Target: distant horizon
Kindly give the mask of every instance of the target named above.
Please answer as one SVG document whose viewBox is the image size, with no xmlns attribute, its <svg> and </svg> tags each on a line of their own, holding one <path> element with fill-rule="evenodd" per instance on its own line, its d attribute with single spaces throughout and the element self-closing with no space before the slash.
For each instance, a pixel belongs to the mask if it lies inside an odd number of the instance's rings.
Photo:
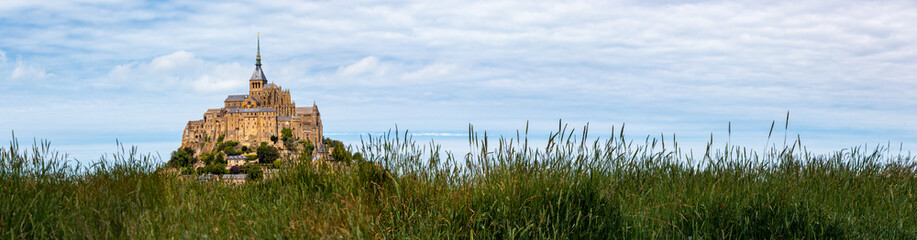
<svg viewBox="0 0 917 240">
<path fill-rule="evenodd" d="M 836 143 L 829 140 L 808 139 L 805 135 L 792 133 L 788 131 L 786 137 L 782 128 L 775 128 L 769 142 L 766 132 L 761 136 L 733 131 L 731 137 L 727 129 L 713 131 L 704 136 L 685 136 L 674 133 L 679 147 L 686 154 L 693 151 L 695 158 L 703 156 L 704 149 L 712 134 L 714 139 L 713 150 L 722 149 L 728 143 L 732 146 L 740 146 L 759 153 L 767 146 L 781 148 L 785 136 L 787 145 L 792 145 L 799 137 L 807 150 L 815 154 L 832 154 L 838 151 L 854 148 L 873 150 L 879 147 L 887 147 L 887 152 L 892 156 L 902 155 L 908 156 L 913 154 L 904 142 L 898 142 L 872 143 L 868 142 L 836 148 Z M 32 138 L 26 139 L 17 133 L 20 149 L 27 150 L 33 145 L 33 139 L 39 143 L 43 140 L 50 141 L 52 149 L 64 154 L 68 154 L 70 160 L 77 160 L 85 166 L 95 163 L 104 155 L 110 159 L 111 155 L 121 151 L 116 142 L 121 144 L 127 151 L 136 146 L 140 155 L 160 156 L 163 163 L 170 157 L 170 153 L 178 148 L 181 144 L 180 138 L 176 141 L 145 141 L 136 139 L 118 138 L 85 144 L 55 141 L 54 138 Z M 416 144 L 428 149 L 431 142 L 441 146 L 441 153 L 451 152 L 458 159 L 469 152 L 467 129 L 463 131 L 437 132 L 405 129 L 399 126 L 397 134 L 402 138 L 406 130 Z M 341 141 L 359 151 L 361 138 L 368 143 L 368 137 L 376 138 L 386 134 L 388 130 L 368 132 L 326 132 L 324 137 Z M 666 141 L 667 149 L 672 150 L 672 133 L 663 133 L 666 136 L 633 134 L 625 127 L 625 138 L 637 144 L 643 144 L 646 138 Z M 528 137 L 530 147 L 543 150 L 549 136 L 549 132 L 535 131 L 530 130 Z M 588 139 L 590 143 L 598 138 L 605 142 L 612 134 L 611 127 L 600 128 L 590 122 Z M 499 138 L 515 139 L 516 131 L 503 132 L 491 131 L 475 127 L 475 131 L 483 138 L 485 130 L 490 142 L 495 145 Z M 568 129 L 575 129 L 574 138 L 579 139 L 583 125 L 567 124 Z M 0 147 L 8 149 L 10 140 L 8 136 Z M 619 133 L 621 124 L 614 124 L 615 136 Z M 520 136 L 524 138 L 524 125 L 519 130 Z M 394 125 L 389 132 L 396 135 Z M 556 132 L 555 128 L 550 132 Z"/>
<path fill-rule="evenodd" d="M 785 115 L 790 112 L 787 139 L 799 137 L 811 152 L 828 153 L 850 147 L 889 145 L 891 153 L 917 150 L 917 34 L 907 22 L 917 22 L 917 3 L 906 1 L 872 2 L 848 1 L 753 1 L 740 3 L 709 1 L 528 2 L 524 1 L 466 1 L 365 3 L 345 2 L 302 3 L 293 1 L 251 2 L 164 1 L 155 3 L 83 0 L 58 2 L 14 1 L 0 5 L 0 110 L 0 144 L 6 147 L 14 130 L 22 148 L 34 139 L 51 141 L 52 146 L 86 161 L 116 150 L 115 139 L 164 158 L 180 144 L 182 131 L 188 121 L 200 119 L 206 109 L 220 107 L 226 95 L 245 93 L 255 61 L 257 35 L 260 31 L 263 68 L 267 79 L 290 90 L 294 101 L 303 106 L 318 103 L 327 136 L 339 135 L 345 143 L 358 144 L 358 134 L 398 129 L 427 134 L 421 137 L 439 139 L 455 152 L 469 123 L 477 130 L 511 136 L 528 122 L 533 136 L 543 136 L 556 128 L 559 119 L 578 129 L 589 121 L 592 136 L 608 136 L 612 126 L 627 125 L 626 132 L 634 141 L 675 134 L 684 148 L 702 148 L 713 133 L 715 145 L 728 141 L 755 149 L 763 148 L 772 122 L 776 122 L 772 139 L 783 140 Z"/>
</svg>

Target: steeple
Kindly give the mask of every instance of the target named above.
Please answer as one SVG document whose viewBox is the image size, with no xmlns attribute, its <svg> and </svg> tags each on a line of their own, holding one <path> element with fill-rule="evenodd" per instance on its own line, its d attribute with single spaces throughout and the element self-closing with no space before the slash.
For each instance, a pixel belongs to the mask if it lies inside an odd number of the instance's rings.
<svg viewBox="0 0 917 240">
<path fill-rule="evenodd" d="M 261 66 L 261 62 L 260 47 L 260 32 L 258 32 L 257 48 L 256 65 L 257 66 Z"/>
<path fill-rule="evenodd" d="M 257 48 L 256 63 L 255 65 L 256 67 L 250 79 L 250 91 L 259 90 L 267 85 L 267 81 L 265 76 L 261 68 L 260 40 L 260 31 L 258 34 Z"/>
</svg>

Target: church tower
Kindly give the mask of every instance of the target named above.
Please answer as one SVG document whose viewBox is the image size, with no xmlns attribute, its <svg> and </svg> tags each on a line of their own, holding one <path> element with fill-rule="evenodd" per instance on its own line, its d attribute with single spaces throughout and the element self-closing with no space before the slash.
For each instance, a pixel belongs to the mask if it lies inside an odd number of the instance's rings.
<svg viewBox="0 0 917 240">
<path fill-rule="evenodd" d="M 266 78 L 262 71 L 261 67 L 260 42 L 260 31 L 258 34 L 257 52 L 256 61 L 256 67 L 250 79 L 250 92 L 260 91 L 267 83 Z"/>
</svg>

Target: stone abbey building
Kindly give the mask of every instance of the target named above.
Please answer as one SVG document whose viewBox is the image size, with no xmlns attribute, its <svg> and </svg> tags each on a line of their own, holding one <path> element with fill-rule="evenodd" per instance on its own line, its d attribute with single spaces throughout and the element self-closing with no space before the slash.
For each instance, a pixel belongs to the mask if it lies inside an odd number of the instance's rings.
<svg viewBox="0 0 917 240">
<path fill-rule="evenodd" d="M 313 102 L 313 106 L 303 107 L 296 107 L 295 102 L 291 100 L 290 91 L 268 82 L 261 68 L 260 40 L 259 38 L 255 69 L 249 81 L 249 94 L 230 95 L 226 98 L 222 108 L 208 109 L 203 115 L 203 119 L 188 122 L 183 134 L 181 147 L 190 147 L 198 153 L 210 151 L 215 145 L 218 138 L 223 135 L 223 141 L 237 141 L 242 146 L 256 147 L 262 142 L 267 142 L 273 144 L 270 138 L 274 136 L 281 137 L 281 131 L 285 128 L 291 129 L 294 137 L 300 140 L 308 140 L 320 147 L 323 139 L 321 118 L 317 105 Z"/>
</svg>

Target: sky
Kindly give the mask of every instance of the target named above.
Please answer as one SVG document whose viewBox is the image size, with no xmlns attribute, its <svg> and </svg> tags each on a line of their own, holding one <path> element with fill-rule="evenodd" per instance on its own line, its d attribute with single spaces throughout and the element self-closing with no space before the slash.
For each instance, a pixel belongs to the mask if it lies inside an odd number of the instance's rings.
<svg viewBox="0 0 917 240">
<path fill-rule="evenodd" d="M 206 109 L 221 107 L 226 95 L 247 93 L 247 81 L 253 71 L 257 37 L 260 31 L 263 68 L 268 80 L 289 89 L 298 105 L 318 104 L 326 136 L 357 144 L 362 134 L 383 132 L 396 127 L 419 134 L 414 139 L 434 139 L 455 152 L 463 151 L 469 124 L 492 135 L 513 135 L 528 124 L 534 138 L 544 138 L 561 121 L 579 129 L 588 122 L 592 136 L 610 136 L 612 126 L 626 125 L 625 133 L 642 142 L 646 136 L 676 135 L 681 146 L 700 150 L 713 134 L 716 145 L 728 142 L 758 149 L 764 148 L 772 121 L 776 121 L 775 139 L 800 137 L 809 150 L 822 154 L 856 146 L 892 145 L 895 151 L 917 151 L 917 61 L 917 1 L 380 1 L 165 1 L 93 0 L 48 1 L 6 0 L 0 3 L 0 132 L 0 141 L 8 142 L 14 134 L 24 146 L 43 138 L 78 160 L 92 160 L 117 150 L 115 140 L 165 158 L 179 145 L 186 121 L 201 119 Z"/>
</svg>

